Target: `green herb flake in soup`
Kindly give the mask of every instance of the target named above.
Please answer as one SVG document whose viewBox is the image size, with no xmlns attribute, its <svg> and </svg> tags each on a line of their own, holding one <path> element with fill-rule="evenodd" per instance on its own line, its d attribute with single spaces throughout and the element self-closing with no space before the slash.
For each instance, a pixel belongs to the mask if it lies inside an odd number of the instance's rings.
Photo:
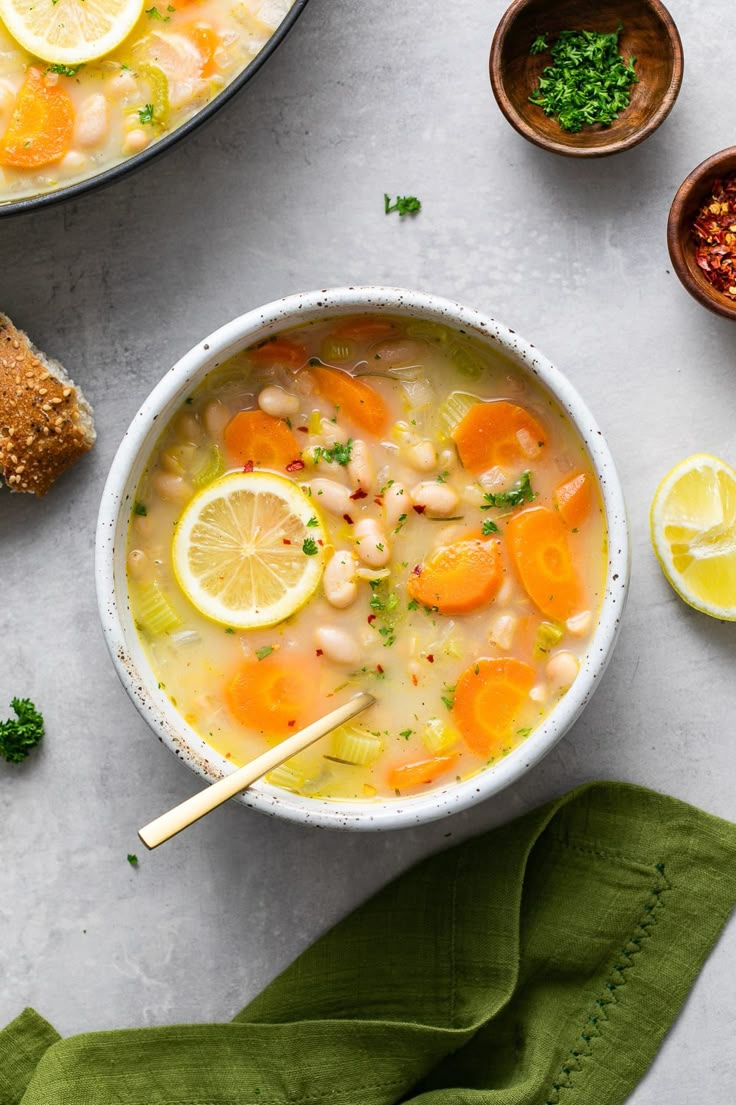
<svg viewBox="0 0 736 1105">
<path fill-rule="evenodd" d="M 51 191 L 93 176 L 148 148 L 201 110 L 237 77 L 265 46 L 292 7 L 294 0 L 241 0 L 236 5 L 222 0 L 189 0 L 143 8 L 135 3 L 115 5 L 109 26 L 105 23 L 106 5 L 94 8 L 107 35 L 101 41 L 103 52 L 81 32 L 101 33 L 87 18 L 83 0 L 64 0 L 66 4 L 20 7 L 12 0 L 0 0 L 0 203 Z M 115 40 L 115 21 L 132 13 L 132 20 Z M 70 31 L 70 11 L 78 30 Z"/>
<path fill-rule="evenodd" d="M 143 645 L 159 683 L 188 723 L 214 748 L 235 763 L 243 763 L 365 687 L 379 697 L 371 712 L 272 773 L 270 783 L 307 795 L 358 800 L 418 793 L 488 768 L 529 738 L 574 681 L 597 624 L 605 580 L 606 532 L 599 488 L 582 441 L 553 399 L 509 361 L 469 335 L 423 319 L 371 315 L 315 321 L 243 351 L 213 372 L 182 404 L 151 454 L 134 499 L 146 509 L 131 511 L 128 557 L 130 603 Z"/>
</svg>

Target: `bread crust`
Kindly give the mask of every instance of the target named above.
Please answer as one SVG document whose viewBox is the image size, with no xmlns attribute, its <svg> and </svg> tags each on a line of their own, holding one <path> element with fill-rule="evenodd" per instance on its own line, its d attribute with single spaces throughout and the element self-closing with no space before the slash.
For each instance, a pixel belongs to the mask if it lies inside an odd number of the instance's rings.
<svg viewBox="0 0 736 1105">
<path fill-rule="evenodd" d="M 59 364 L 47 358 L 34 347 L 25 333 L 17 329 L 8 317 L 0 313 L 0 472 L 10 490 L 44 496 L 59 476 L 91 449 L 96 437 L 92 422 L 92 409 Z"/>
</svg>

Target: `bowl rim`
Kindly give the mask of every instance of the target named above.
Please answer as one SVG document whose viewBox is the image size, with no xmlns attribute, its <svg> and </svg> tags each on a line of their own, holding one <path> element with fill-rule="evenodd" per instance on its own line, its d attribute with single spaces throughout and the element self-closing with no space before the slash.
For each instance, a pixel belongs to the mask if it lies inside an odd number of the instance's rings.
<svg viewBox="0 0 736 1105">
<path fill-rule="evenodd" d="M 150 161 L 169 150 L 178 142 L 209 120 L 251 80 L 287 35 L 307 5 L 308 0 L 294 0 L 293 5 L 263 47 L 255 56 L 220 93 L 192 116 L 147 148 L 94 175 L 55 190 L 13 200 L 0 200 L 0 219 L 16 216 L 79 197 L 89 192 L 106 187 L 141 168 Z"/>
<path fill-rule="evenodd" d="M 582 439 L 601 489 L 608 534 L 605 589 L 598 624 L 575 683 L 534 733 L 500 762 L 461 783 L 454 782 L 411 798 L 345 802 L 296 795 L 261 782 L 237 798 L 248 807 L 295 822 L 336 829 L 378 831 L 416 825 L 449 815 L 503 790 L 541 760 L 569 729 L 595 690 L 613 651 L 627 595 L 630 567 L 629 528 L 620 481 L 609 449 L 589 409 L 568 380 L 533 345 L 502 324 L 476 310 L 427 293 L 377 286 L 338 288 L 291 295 L 241 315 L 196 344 L 158 382 L 135 415 L 114 457 L 102 496 L 96 536 L 95 571 L 98 606 L 105 639 L 121 681 L 140 712 L 162 742 L 204 779 L 211 781 L 233 770 L 233 765 L 208 746 L 186 723 L 159 688 L 144 656 L 129 616 L 123 569 L 123 594 L 118 593 L 116 582 L 116 539 L 126 539 L 131 502 L 139 476 L 153 443 L 159 417 L 171 414 L 189 390 L 227 357 L 271 333 L 298 322 L 362 312 L 429 317 L 471 334 L 494 346 L 554 397 Z M 127 610 L 130 630 L 123 628 Z"/>
<path fill-rule="evenodd" d="M 499 21 L 494 33 L 489 58 L 489 70 L 492 89 L 498 105 L 507 120 L 518 133 L 542 150 L 573 158 L 591 158 L 609 156 L 632 148 L 646 139 L 660 126 L 670 113 L 678 97 L 682 82 L 684 66 L 684 56 L 682 42 L 677 26 L 670 12 L 660 0 L 642 0 L 643 6 L 650 8 L 662 22 L 672 47 L 673 63 L 671 78 L 658 106 L 648 121 L 626 138 L 617 138 L 604 145 L 594 146 L 565 144 L 544 136 L 517 111 L 506 91 L 504 69 L 501 59 L 504 42 L 512 24 L 520 12 L 536 0 L 513 0 Z"/>
<path fill-rule="evenodd" d="M 708 188 L 717 176 L 724 162 L 730 159 L 733 163 L 728 175 L 736 172 L 736 146 L 730 146 L 714 153 L 697 165 L 685 178 L 675 194 L 669 212 L 667 226 L 667 242 L 669 254 L 677 276 L 685 290 L 703 306 L 722 317 L 736 320 L 736 300 L 731 304 L 703 278 L 699 280 L 695 278 L 688 263 L 688 256 L 682 246 L 680 232 L 684 224 L 687 209 L 698 194 L 702 200 L 707 194 Z"/>
</svg>

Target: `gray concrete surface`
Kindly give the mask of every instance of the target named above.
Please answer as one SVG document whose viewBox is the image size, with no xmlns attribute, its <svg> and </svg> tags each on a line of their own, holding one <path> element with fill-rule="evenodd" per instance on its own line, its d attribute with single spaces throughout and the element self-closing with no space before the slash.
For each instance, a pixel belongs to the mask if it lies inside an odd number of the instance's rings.
<svg viewBox="0 0 736 1105">
<path fill-rule="evenodd" d="M 669 202 L 683 177 L 698 161 L 733 141 L 730 106 L 714 90 L 714 73 L 731 71 L 736 8 L 717 0 L 717 32 L 698 0 L 671 0 L 685 45 L 686 76 L 679 102 L 661 130 L 641 147 L 614 159 L 582 164 L 548 156 L 516 136 L 495 107 L 487 77 L 487 51 L 503 0 L 388 5 L 377 0 L 312 0 L 298 26 L 245 93 L 204 130 L 138 175 L 81 201 L 0 224 L 0 306 L 72 370 L 96 406 L 100 445 L 43 503 L 4 494 L 0 506 L 0 705 L 17 693 L 33 697 L 46 713 L 49 734 L 42 753 L 18 770 L 0 765 L 0 1023 L 31 1002 L 66 1034 L 88 1029 L 229 1017 L 322 930 L 418 856 L 511 817 L 581 781 L 602 777 L 632 780 L 676 795 L 721 816 L 736 819 L 733 663 L 736 629 L 696 615 L 677 600 L 658 571 L 648 540 L 647 510 L 654 487 L 670 465 L 692 451 L 709 450 L 735 461 L 736 326 L 710 315 L 688 298 L 670 270 L 664 231 Z M 126 861 L 139 825 L 191 792 L 196 779 L 153 739 L 117 682 L 98 627 L 93 586 L 94 524 L 103 481 L 125 426 L 160 374 L 197 339 L 245 309 L 292 291 L 354 282 L 387 282 L 446 294 L 496 315 L 540 346 L 583 391 L 605 430 L 625 484 L 633 530 L 634 575 L 621 642 L 599 692 L 582 719 L 543 764 L 511 791 L 455 819 L 391 836 L 335 835 L 278 823 L 231 804 L 132 871 Z M 730 926 L 651 1071 L 632 1098 L 634 1105 L 731 1102 L 736 1074 L 734 1050 L 736 929 Z M 415 221 L 383 216 L 383 191 L 418 194 L 425 208 Z"/>
</svg>

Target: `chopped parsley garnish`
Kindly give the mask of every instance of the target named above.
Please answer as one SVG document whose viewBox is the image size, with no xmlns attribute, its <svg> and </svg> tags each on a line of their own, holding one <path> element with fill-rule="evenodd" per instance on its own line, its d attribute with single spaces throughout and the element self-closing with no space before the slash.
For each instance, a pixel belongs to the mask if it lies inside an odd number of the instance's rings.
<svg viewBox="0 0 736 1105">
<path fill-rule="evenodd" d="M 256 649 L 255 654 L 258 661 L 261 661 L 268 657 L 274 650 L 274 645 L 267 645 L 260 648 Z"/>
<path fill-rule="evenodd" d="M 385 215 L 398 211 L 399 215 L 403 216 L 407 214 L 417 214 L 421 209 L 421 202 L 416 196 L 397 196 L 396 200 L 393 204 L 389 195 L 384 193 L 384 199 Z"/>
<path fill-rule="evenodd" d="M 499 527 L 490 519 L 485 519 L 482 524 L 482 534 L 485 536 L 495 533 L 499 533 Z"/>
<path fill-rule="evenodd" d="M 235 629 L 231 627 L 226 627 L 225 629 L 225 633 L 228 634 L 233 634 L 235 633 Z"/>
<path fill-rule="evenodd" d="M 455 686 L 451 687 L 445 687 L 446 694 L 441 695 L 441 700 L 448 710 L 452 710 L 454 706 L 454 696 Z"/>
<path fill-rule="evenodd" d="M 141 516 L 143 517 L 147 516 L 147 508 L 145 504 L 139 501 L 135 501 L 133 508 L 133 514 L 137 516 Z"/>
<path fill-rule="evenodd" d="M 530 102 L 541 107 L 545 115 L 555 118 L 565 132 L 577 133 L 586 125 L 599 124 L 609 126 L 630 103 L 632 84 L 638 81 L 634 68 L 636 60 L 632 55 L 626 63 L 619 53 L 618 42 L 622 27 L 620 23 L 615 32 L 609 34 L 590 31 L 562 31 L 550 49 L 552 63 L 544 68 L 537 87 L 529 97 Z M 546 36 L 540 35 L 533 41 L 530 53 L 538 54 L 547 49 Z"/>
<path fill-rule="evenodd" d="M 138 867 L 139 861 L 137 855 L 133 854 L 127 854 L 127 862 L 133 867 Z"/>
<path fill-rule="evenodd" d="M 318 520 L 316 516 L 312 516 L 306 523 L 307 527 L 317 527 L 319 524 Z"/>
<path fill-rule="evenodd" d="M 153 122 L 154 116 L 154 105 L 148 102 L 143 109 L 138 109 L 137 113 L 138 113 L 141 124 L 148 124 Z"/>
<path fill-rule="evenodd" d="M 168 21 L 168 18 L 163 16 L 155 5 L 150 8 L 145 10 L 145 13 L 150 19 L 162 21 Z"/>
<path fill-rule="evenodd" d="M 417 610 L 419 606 L 418 600 L 412 598 L 407 604 L 407 610 L 413 611 Z"/>
<path fill-rule="evenodd" d="M 304 539 L 302 546 L 302 550 L 306 556 L 311 556 L 318 554 L 318 546 L 316 540 L 310 537 Z"/>
<path fill-rule="evenodd" d="M 406 513 L 402 513 L 399 517 L 396 527 L 394 529 L 394 534 L 398 534 L 407 520 L 408 516 Z"/>
<path fill-rule="evenodd" d="M 69 65 L 58 63 L 54 63 L 47 67 L 46 72 L 53 73 L 71 78 L 75 76 L 79 71 L 83 67 L 84 63 Z"/>
<path fill-rule="evenodd" d="M 499 508 L 508 506 L 514 508 L 526 502 L 530 503 L 537 497 L 531 486 L 531 473 L 527 470 L 508 491 L 496 493 L 488 493 L 484 494 L 485 505 L 481 506 L 480 510 L 487 510 L 492 507 Z"/>
<path fill-rule="evenodd" d="M 532 731 L 531 727 L 525 727 L 517 730 L 517 734 L 523 738 L 527 738 Z"/>
<path fill-rule="evenodd" d="M 347 443 L 337 443 L 328 449 L 317 445 L 314 450 L 314 459 L 316 463 L 320 458 L 330 463 L 336 463 L 341 466 L 346 466 L 351 460 L 353 442 L 350 438 Z"/>
<path fill-rule="evenodd" d="M 399 735 L 407 741 L 414 731 L 411 729 L 404 729 L 406 730 L 400 731 Z"/>
<path fill-rule="evenodd" d="M 0 722 L 0 754 L 8 763 L 20 763 L 26 759 L 32 749 L 38 745 L 44 736 L 44 719 L 30 700 L 13 698 L 10 706 L 15 714 L 15 718 Z"/>
<path fill-rule="evenodd" d="M 445 471 L 440 474 L 436 477 L 436 482 L 441 483 L 445 483 L 449 474 L 449 471 Z"/>
</svg>

